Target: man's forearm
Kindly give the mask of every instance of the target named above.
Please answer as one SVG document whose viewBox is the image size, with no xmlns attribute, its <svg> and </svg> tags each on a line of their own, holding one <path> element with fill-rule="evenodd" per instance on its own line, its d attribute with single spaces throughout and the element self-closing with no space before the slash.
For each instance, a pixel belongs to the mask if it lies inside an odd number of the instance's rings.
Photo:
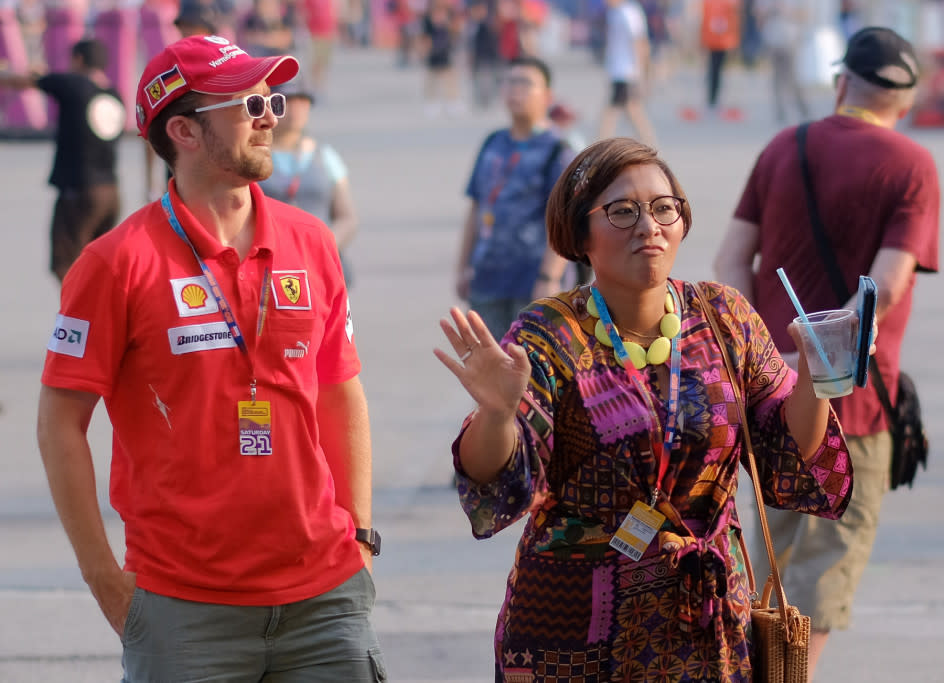
<svg viewBox="0 0 944 683">
<path fill-rule="evenodd" d="M 0 73 L 0 88 L 5 88 L 17 90 L 23 90 L 35 87 L 36 83 L 36 79 L 35 75 L 7 73 Z"/>
<path fill-rule="evenodd" d="M 646 39 L 636 39 L 635 45 L 642 83 L 649 81 L 651 67 L 650 60 L 651 53 L 649 41 Z"/>
<path fill-rule="evenodd" d="M 462 235 L 460 241 L 459 251 L 457 263 L 457 272 L 461 274 L 469 265 L 473 248 L 475 241 L 477 218 L 477 204 L 473 201 L 470 206 L 463 225 Z"/>
<path fill-rule="evenodd" d="M 350 513 L 356 527 L 366 528 L 371 526 L 372 476 L 372 463 L 369 421 L 366 401 L 360 381 L 356 378 L 342 384 L 323 387 L 318 403 L 318 420 L 321 445 L 334 480 L 338 504 Z"/>
<path fill-rule="evenodd" d="M 96 595 L 100 586 L 121 571 L 108 541 L 98 501 L 91 453 L 84 430 L 67 420 L 60 420 L 58 411 L 47 409 L 51 401 L 48 395 L 49 390 L 44 387 L 40 405 L 38 432 L 39 445 L 52 497 L 62 524 L 72 546 L 84 579 Z"/>
<path fill-rule="evenodd" d="M 726 233 L 719 243 L 721 245 L 715 256 L 713 264 L 715 276 L 721 281 L 736 288 L 753 304 L 754 300 L 754 262 L 759 249 L 759 226 L 749 221 L 735 217 L 732 218 Z"/>
</svg>

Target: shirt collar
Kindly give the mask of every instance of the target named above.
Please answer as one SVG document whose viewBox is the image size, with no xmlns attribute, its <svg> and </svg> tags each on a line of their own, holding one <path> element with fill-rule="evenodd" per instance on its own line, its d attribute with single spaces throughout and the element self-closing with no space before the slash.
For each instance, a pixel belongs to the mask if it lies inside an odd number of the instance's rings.
<svg viewBox="0 0 944 683">
<path fill-rule="evenodd" d="M 225 246 L 209 233 L 195 218 L 181 199 L 177 191 L 175 178 L 171 178 L 168 191 L 173 209 L 183 229 L 192 242 L 197 252 L 203 258 L 215 258 L 233 248 Z M 250 188 L 251 199 L 255 212 L 255 230 L 252 244 L 247 254 L 247 259 L 272 254 L 274 245 L 274 231 L 264 194 L 257 183 L 251 183 Z"/>
</svg>

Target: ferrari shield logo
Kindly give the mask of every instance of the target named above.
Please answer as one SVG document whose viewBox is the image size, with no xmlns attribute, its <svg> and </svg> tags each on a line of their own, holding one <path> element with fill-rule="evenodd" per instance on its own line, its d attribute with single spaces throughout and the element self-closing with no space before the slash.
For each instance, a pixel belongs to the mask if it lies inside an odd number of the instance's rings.
<svg viewBox="0 0 944 683">
<path fill-rule="evenodd" d="M 148 91 L 150 95 L 152 100 L 157 101 L 161 99 L 162 93 L 162 87 L 159 82 L 155 81 L 148 87 Z"/>
<path fill-rule="evenodd" d="M 310 289 L 307 271 L 303 269 L 294 269 L 292 270 L 277 270 L 272 273 L 273 277 L 270 285 L 274 303 L 277 309 L 302 310 L 311 310 L 312 306 Z"/>
<path fill-rule="evenodd" d="M 301 295 L 300 282 L 299 278 L 295 276 L 282 276 L 280 279 L 280 284 L 282 289 L 289 301 L 293 304 L 297 303 Z"/>
</svg>

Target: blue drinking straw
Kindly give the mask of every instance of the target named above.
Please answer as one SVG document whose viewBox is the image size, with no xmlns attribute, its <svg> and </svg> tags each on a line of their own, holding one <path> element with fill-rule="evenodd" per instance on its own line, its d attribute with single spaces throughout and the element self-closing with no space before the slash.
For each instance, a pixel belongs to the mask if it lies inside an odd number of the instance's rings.
<svg viewBox="0 0 944 683">
<path fill-rule="evenodd" d="M 815 333 L 805 312 L 802 307 L 796 294 L 782 267 L 776 270 L 777 273 L 802 322 L 809 327 L 809 335 L 813 342 L 819 357 L 829 373 L 831 377 L 835 375 L 833 368 L 827 357 L 819 339 Z M 839 383 L 837 379 L 833 381 L 839 389 Z"/>
</svg>

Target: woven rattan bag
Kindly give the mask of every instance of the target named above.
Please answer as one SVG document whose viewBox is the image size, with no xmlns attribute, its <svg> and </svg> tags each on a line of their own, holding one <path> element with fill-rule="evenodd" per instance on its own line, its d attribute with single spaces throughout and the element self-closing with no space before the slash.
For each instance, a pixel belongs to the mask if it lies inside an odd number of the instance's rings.
<svg viewBox="0 0 944 683">
<path fill-rule="evenodd" d="M 808 683 L 808 662 L 810 631 L 810 618 L 802 615 L 796 607 L 788 604 L 781 580 L 771 539 L 745 410 L 740 392 L 735 389 L 734 394 L 741 424 L 745 450 L 756 499 L 759 518 L 771 570 L 760 599 L 757 599 L 756 584 L 748 555 L 742 539 L 741 544 L 752 598 L 751 619 L 751 659 L 754 683 Z M 719 346 L 730 378 L 734 383 L 736 376 L 716 319 L 716 313 L 698 283 L 694 283 L 694 288 Z M 773 593 L 777 596 L 778 607 L 770 607 L 770 600 Z"/>
<path fill-rule="evenodd" d="M 785 599 L 781 602 L 787 608 L 770 607 L 770 597 L 774 582 L 772 573 L 767 582 L 761 599 L 753 601 L 751 613 L 751 660 L 754 683 L 808 683 L 808 655 L 810 635 L 810 617 L 801 615 L 797 607 L 787 604 Z"/>
</svg>

